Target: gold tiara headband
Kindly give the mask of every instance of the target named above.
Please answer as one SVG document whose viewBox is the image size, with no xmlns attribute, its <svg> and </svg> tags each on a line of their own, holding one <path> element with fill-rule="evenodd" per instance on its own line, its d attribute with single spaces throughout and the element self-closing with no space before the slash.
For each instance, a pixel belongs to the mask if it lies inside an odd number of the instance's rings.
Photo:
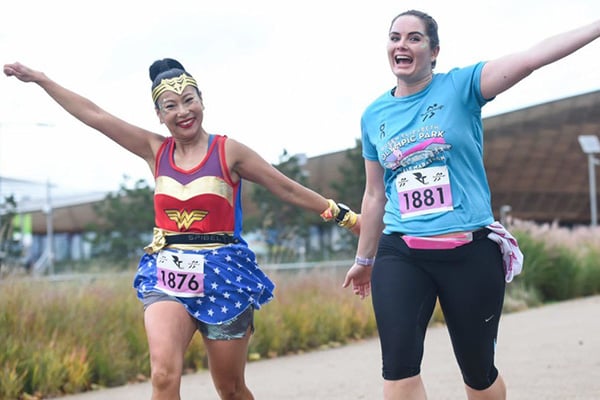
<svg viewBox="0 0 600 400">
<path fill-rule="evenodd" d="M 162 79 L 160 83 L 154 88 L 152 92 L 152 96 L 153 102 L 157 101 L 158 97 L 166 91 L 170 91 L 174 92 L 179 95 L 181 95 L 184 89 L 189 85 L 194 87 L 198 89 L 197 83 L 195 79 L 191 77 L 184 73 L 176 77 Z"/>
</svg>

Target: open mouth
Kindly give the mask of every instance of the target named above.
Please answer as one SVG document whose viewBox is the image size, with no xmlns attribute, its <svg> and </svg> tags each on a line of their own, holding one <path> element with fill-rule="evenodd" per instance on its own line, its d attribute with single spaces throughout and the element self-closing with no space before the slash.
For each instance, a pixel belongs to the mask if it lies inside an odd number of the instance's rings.
<svg viewBox="0 0 600 400">
<path fill-rule="evenodd" d="M 395 63 L 398 65 L 408 65 L 412 63 L 413 61 L 413 59 L 411 57 L 403 55 L 396 55 L 394 58 Z"/>
</svg>

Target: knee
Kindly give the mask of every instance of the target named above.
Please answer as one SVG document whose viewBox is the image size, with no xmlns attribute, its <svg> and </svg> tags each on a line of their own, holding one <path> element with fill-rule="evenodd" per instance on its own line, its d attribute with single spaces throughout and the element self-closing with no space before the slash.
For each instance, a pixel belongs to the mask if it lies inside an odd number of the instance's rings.
<svg viewBox="0 0 600 400">
<path fill-rule="evenodd" d="M 252 398 L 249 390 L 243 382 L 237 381 L 232 381 L 230 382 L 215 382 L 215 387 L 219 395 L 219 399 L 227 400 L 248 399 Z"/>
<path fill-rule="evenodd" d="M 152 366 L 151 377 L 152 384 L 155 390 L 162 392 L 169 391 L 174 387 L 178 386 L 181 378 L 181 374 L 177 371 L 173 369 L 167 368 L 163 366 Z"/>
<path fill-rule="evenodd" d="M 383 389 L 384 395 L 384 399 L 396 399 L 400 398 L 421 399 L 427 398 L 424 385 L 419 374 L 411 377 L 391 381 L 389 380 L 385 380 Z"/>
<path fill-rule="evenodd" d="M 401 365 L 397 363 L 384 360 L 384 365 L 382 371 L 382 375 L 385 380 L 394 381 L 402 380 L 420 375 L 420 366 L 415 366 Z"/>
<path fill-rule="evenodd" d="M 467 397 L 469 400 L 484 399 L 491 399 L 506 400 L 506 387 L 504 382 L 501 376 L 497 375 L 496 379 L 494 381 L 490 386 L 485 389 L 479 390 L 473 388 L 467 385 L 466 387 Z"/>
<path fill-rule="evenodd" d="M 493 365 L 492 368 L 487 371 L 479 369 L 480 370 L 474 370 L 470 372 L 463 372 L 463 379 L 465 384 L 470 388 L 479 391 L 485 390 L 492 386 L 498 377 L 499 376 L 498 371 Z"/>
</svg>

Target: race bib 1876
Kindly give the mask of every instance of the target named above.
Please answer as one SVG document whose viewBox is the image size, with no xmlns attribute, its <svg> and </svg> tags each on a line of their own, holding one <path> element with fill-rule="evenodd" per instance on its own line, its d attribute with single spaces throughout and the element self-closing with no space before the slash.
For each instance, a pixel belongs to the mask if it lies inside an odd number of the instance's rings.
<svg viewBox="0 0 600 400">
<path fill-rule="evenodd" d="M 156 287 L 168 294 L 181 297 L 192 297 L 203 296 L 204 288 L 204 257 L 198 254 L 181 252 L 164 249 L 157 254 L 157 282 Z"/>
<path fill-rule="evenodd" d="M 438 166 L 406 171 L 398 175 L 395 182 L 399 199 L 399 206 L 402 219 L 416 216 L 452 210 L 453 208 L 452 195 L 448 170 L 446 166 Z"/>
</svg>

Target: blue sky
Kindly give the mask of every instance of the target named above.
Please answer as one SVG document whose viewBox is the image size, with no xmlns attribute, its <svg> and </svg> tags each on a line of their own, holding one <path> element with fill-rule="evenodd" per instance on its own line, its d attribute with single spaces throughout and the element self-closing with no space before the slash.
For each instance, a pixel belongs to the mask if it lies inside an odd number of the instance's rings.
<svg viewBox="0 0 600 400">
<path fill-rule="evenodd" d="M 544 0 L 483 2 L 471 0 L 447 1 L 398 1 L 376 0 L 365 2 L 303 0 L 299 2 L 269 0 L 189 1 L 52 1 L 35 0 L 24 2 L 4 2 L 2 9 L 3 21 L 0 27 L 0 63 L 19 61 L 46 73 L 60 83 L 88 97 L 117 116 L 148 129 L 167 134 L 156 118 L 150 96 L 148 67 L 156 58 L 173 57 L 179 59 L 198 81 L 205 99 L 205 127 L 209 132 L 227 134 L 253 148 L 274 164 L 283 150 L 315 156 L 352 147 L 360 135 L 359 118 L 365 106 L 396 83 L 387 63 L 385 48 L 390 20 L 398 13 L 413 7 L 430 13 L 439 23 L 441 51 L 436 69 L 440 72 L 526 48 L 549 36 L 600 18 L 600 2 L 591 0 L 551 1 Z M 147 164 L 65 113 L 36 86 L 1 76 L 0 90 L 0 176 L 54 183 L 60 187 L 82 190 L 117 190 L 125 173 L 135 179 L 152 180 Z M 484 117 L 600 89 L 600 40 L 571 56 L 537 72 L 484 107 Z"/>
</svg>

